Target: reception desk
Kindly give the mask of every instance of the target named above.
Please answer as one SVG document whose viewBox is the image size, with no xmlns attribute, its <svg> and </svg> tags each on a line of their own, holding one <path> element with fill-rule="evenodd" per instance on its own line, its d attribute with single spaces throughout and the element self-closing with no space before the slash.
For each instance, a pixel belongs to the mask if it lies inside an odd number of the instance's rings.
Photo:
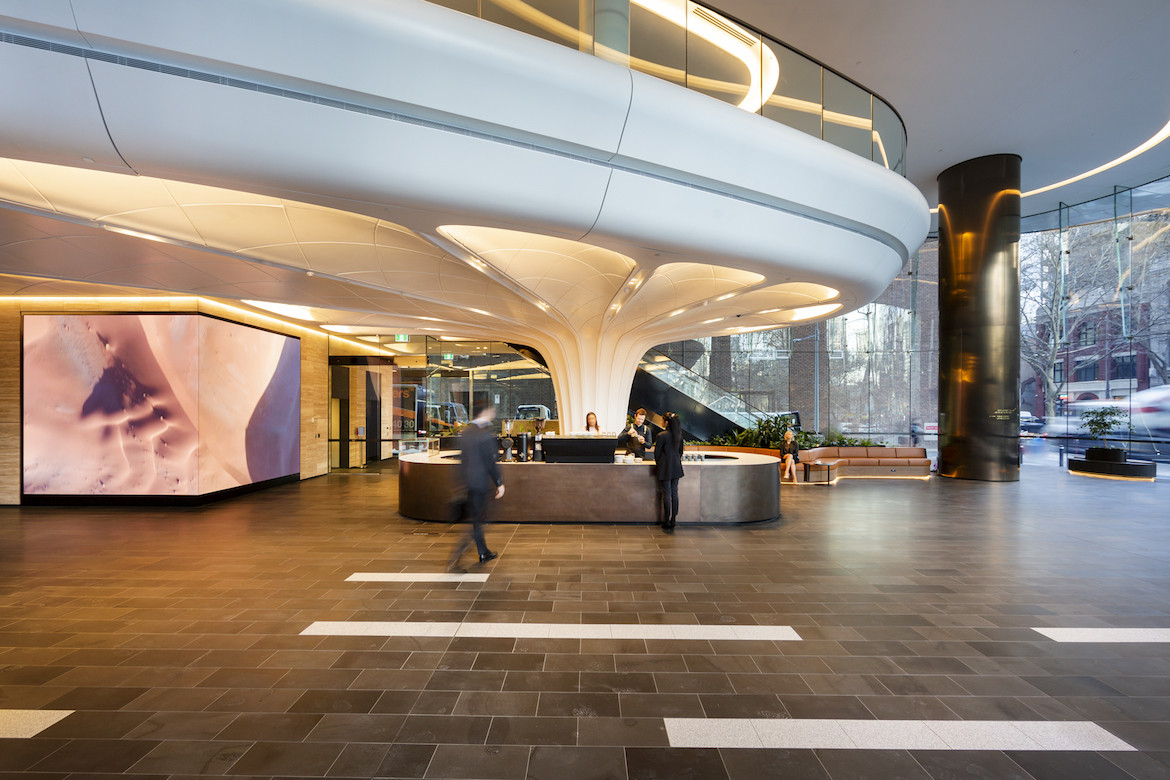
<svg viewBox="0 0 1170 780">
<path fill-rule="evenodd" d="M 652 524 L 658 522 L 660 500 L 652 461 L 640 463 L 575 463 L 507 462 L 499 463 L 506 487 L 504 498 L 494 503 L 492 518 L 496 522 Z M 770 521 L 779 517 L 778 458 L 751 453 L 705 452 L 703 461 L 684 461 L 685 477 L 679 481 L 679 524 L 737 524 Z M 406 454 L 399 459 L 399 512 L 409 518 L 432 521 L 447 521 L 447 506 L 457 481 L 458 452 Z"/>
</svg>

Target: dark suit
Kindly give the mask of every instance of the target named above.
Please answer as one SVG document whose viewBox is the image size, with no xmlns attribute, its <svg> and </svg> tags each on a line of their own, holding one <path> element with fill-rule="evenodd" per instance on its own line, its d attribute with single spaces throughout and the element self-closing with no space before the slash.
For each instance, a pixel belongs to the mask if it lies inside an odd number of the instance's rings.
<svg viewBox="0 0 1170 780">
<path fill-rule="evenodd" d="M 489 500 L 503 482 L 497 459 L 497 442 L 491 432 L 473 422 L 464 428 L 461 434 L 462 446 L 460 465 L 461 480 L 467 493 L 467 511 L 471 518 L 471 527 L 469 535 L 465 535 L 453 551 L 452 562 L 456 563 L 473 540 L 481 559 L 489 553 L 484 536 L 484 528 Z"/>
<path fill-rule="evenodd" d="M 668 528 L 674 528 L 678 512 L 678 481 L 684 474 L 682 463 L 683 442 L 680 434 L 677 441 L 668 429 L 659 436 L 655 448 L 656 475 L 662 492 L 663 516 L 663 525 Z"/>
</svg>

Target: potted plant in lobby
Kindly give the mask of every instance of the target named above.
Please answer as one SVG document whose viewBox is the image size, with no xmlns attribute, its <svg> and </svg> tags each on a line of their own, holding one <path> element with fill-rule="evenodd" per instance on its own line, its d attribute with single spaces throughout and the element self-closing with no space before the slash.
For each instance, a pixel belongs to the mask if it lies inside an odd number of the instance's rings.
<svg viewBox="0 0 1170 780">
<path fill-rule="evenodd" d="M 1086 411 L 1081 416 L 1082 426 L 1092 437 L 1101 441 L 1104 446 L 1087 448 L 1085 455 L 1087 460 L 1115 462 L 1126 462 L 1126 451 L 1121 448 L 1109 447 L 1107 437 L 1110 433 L 1121 427 L 1120 423 L 1127 418 L 1127 414 L 1118 406 L 1103 406 Z M 1127 421 L 1126 425 L 1132 432 L 1132 425 Z"/>
</svg>

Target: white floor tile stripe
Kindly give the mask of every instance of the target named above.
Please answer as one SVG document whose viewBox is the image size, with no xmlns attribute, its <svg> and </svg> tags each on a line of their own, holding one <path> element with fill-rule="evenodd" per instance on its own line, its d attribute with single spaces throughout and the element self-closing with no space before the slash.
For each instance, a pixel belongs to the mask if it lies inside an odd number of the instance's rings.
<svg viewBox="0 0 1170 780">
<path fill-rule="evenodd" d="M 1150 628 L 1033 628 L 1033 630 L 1058 642 L 1103 643 L 1170 643 L 1170 629 Z"/>
<path fill-rule="evenodd" d="M 347 577 L 346 581 L 363 582 L 487 582 L 490 573 L 398 573 L 358 572 Z"/>
<path fill-rule="evenodd" d="M 517 638 L 613 638 L 685 640 L 698 639 L 733 641 L 760 640 L 783 641 L 800 641 L 801 637 L 790 626 L 728 626 L 680 625 L 600 624 L 509 623 L 397 622 L 318 621 L 303 630 L 302 635 L 488 637 Z"/>
<path fill-rule="evenodd" d="M 0 738 L 8 739 L 19 738 L 31 738 L 73 713 L 73 710 L 38 710 L 0 709 Z"/>
<path fill-rule="evenodd" d="M 913 750 L 1136 751 L 1134 747 L 1092 722 L 1035 721 L 836 720 L 832 719 L 729 719 L 663 718 L 671 747 L 704 748 L 860 749 Z"/>
</svg>

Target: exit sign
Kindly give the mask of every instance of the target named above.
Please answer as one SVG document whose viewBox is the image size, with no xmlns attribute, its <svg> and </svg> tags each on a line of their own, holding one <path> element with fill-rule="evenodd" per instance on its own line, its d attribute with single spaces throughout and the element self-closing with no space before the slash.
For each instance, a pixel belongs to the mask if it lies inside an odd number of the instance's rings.
<svg viewBox="0 0 1170 780">
<path fill-rule="evenodd" d="M 453 353 L 443 353 L 443 359 L 446 360 L 452 360 L 455 358 L 454 357 Z"/>
<path fill-rule="evenodd" d="M 408 342 L 410 338 L 408 334 L 395 334 L 394 339 L 395 342 Z"/>
</svg>

